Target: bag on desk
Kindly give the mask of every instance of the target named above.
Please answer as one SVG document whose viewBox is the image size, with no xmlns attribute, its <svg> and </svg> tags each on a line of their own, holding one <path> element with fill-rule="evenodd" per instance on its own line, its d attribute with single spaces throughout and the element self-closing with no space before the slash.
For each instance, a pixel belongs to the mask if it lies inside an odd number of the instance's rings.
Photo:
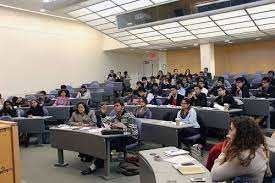
<svg viewBox="0 0 275 183">
<path fill-rule="evenodd" d="M 101 133 L 103 135 L 110 135 L 123 134 L 124 133 L 123 130 L 119 129 L 105 129 L 107 130 L 102 130 Z"/>
</svg>

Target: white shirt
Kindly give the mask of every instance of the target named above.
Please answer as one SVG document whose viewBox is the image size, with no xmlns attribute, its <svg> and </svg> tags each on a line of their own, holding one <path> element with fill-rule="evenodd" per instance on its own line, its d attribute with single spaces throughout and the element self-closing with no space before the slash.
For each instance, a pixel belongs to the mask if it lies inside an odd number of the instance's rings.
<svg viewBox="0 0 275 183">
<path fill-rule="evenodd" d="M 83 97 L 79 91 L 77 95 L 76 98 L 83 99 L 90 99 L 91 98 L 90 91 L 88 90 L 84 93 Z"/>
<path fill-rule="evenodd" d="M 154 99 L 154 95 L 152 93 L 148 93 L 147 95 L 147 99 L 148 105 L 151 101 L 152 100 Z"/>
<path fill-rule="evenodd" d="M 186 92 L 186 91 L 182 86 L 178 91 L 177 89 L 177 93 L 183 96 L 185 96 Z"/>
<path fill-rule="evenodd" d="M 182 118 L 180 112 L 181 114 L 181 109 L 177 114 L 177 118 L 180 118 L 182 122 L 188 124 L 192 124 L 193 126 L 193 128 L 200 128 L 200 126 L 197 121 L 197 114 L 196 112 L 192 107 L 189 111 L 189 112 L 185 118 L 184 119 Z"/>
<path fill-rule="evenodd" d="M 207 97 L 208 91 L 206 88 L 202 88 L 201 92 L 206 94 Z"/>
</svg>

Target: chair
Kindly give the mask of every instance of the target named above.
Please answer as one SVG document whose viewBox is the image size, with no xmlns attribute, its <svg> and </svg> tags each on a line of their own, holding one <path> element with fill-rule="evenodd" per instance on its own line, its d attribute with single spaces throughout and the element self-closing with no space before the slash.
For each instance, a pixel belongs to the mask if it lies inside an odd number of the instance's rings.
<svg viewBox="0 0 275 183">
<path fill-rule="evenodd" d="M 43 107 L 44 116 L 49 116 L 49 111 L 45 108 Z"/>
<path fill-rule="evenodd" d="M 2 116 L 1 118 L 0 116 L 0 121 L 5 121 L 14 122 L 13 118 L 9 116 Z"/>
<path fill-rule="evenodd" d="M 74 90 L 72 86 L 70 85 L 66 85 L 66 89 L 71 93 L 74 93 Z"/>
<path fill-rule="evenodd" d="M 51 100 L 55 98 L 55 95 L 48 94 L 47 97 L 48 98 Z"/>
<path fill-rule="evenodd" d="M 8 96 L 6 100 L 12 102 L 12 99 L 16 96 L 9 96 L 9 98 Z"/>
<path fill-rule="evenodd" d="M 140 143 L 141 132 L 142 124 L 141 120 L 137 118 L 135 118 L 136 122 L 139 135 L 139 137 L 138 141 L 133 144 L 127 145 L 125 149 L 124 156 L 125 159 L 127 156 L 127 151 L 131 150 L 137 147 Z"/>
<path fill-rule="evenodd" d="M 17 115 L 17 117 L 25 116 L 25 111 L 19 108 L 16 109 Z"/>
</svg>

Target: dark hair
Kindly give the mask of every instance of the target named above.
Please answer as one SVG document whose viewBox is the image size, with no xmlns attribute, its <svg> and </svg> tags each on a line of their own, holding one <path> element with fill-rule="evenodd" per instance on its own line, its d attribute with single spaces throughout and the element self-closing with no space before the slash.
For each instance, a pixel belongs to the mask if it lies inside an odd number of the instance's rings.
<svg viewBox="0 0 275 183">
<path fill-rule="evenodd" d="M 80 88 L 88 89 L 87 88 L 87 86 L 83 84 L 83 86 L 82 84 Z"/>
<path fill-rule="evenodd" d="M 270 82 L 270 79 L 268 77 L 264 77 L 263 76 L 262 81 Z"/>
<path fill-rule="evenodd" d="M 152 85 L 153 87 L 156 86 L 158 87 L 159 86 L 158 83 L 153 83 Z"/>
<path fill-rule="evenodd" d="M 124 71 L 124 75 L 127 75 L 129 73 L 126 71 Z"/>
<path fill-rule="evenodd" d="M 150 79 L 155 79 L 155 77 L 153 76 L 151 76 Z"/>
<path fill-rule="evenodd" d="M 30 108 L 34 108 L 31 104 L 32 101 L 35 101 L 37 104 L 36 108 L 43 108 L 43 107 L 39 105 L 39 101 L 36 99 L 32 99 L 30 102 Z"/>
<path fill-rule="evenodd" d="M 170 89 L 175 88 L 173 89 L 177 89 L 176 85 L 171 85 Z"/>
<path fill-rule="evenodd" d="M 199 80 L 198 81 L 199 84 L 201 82 L 205 84 L 205 81 Z"/>
<path fill-rule="evenodd" d="M 188 71 L 191 75 L 191 70 L 190 69 L 186 69 L 185 74 L 186 75 Z"/>
<path fill-rule="evenodd" d="M 89 109 L 86 103 L 82 102 L 79 102 L 76 106 L 76 111 L 75 111 L 78 115 L 79 113 L 78 109 L 79 105 L 83 104 L 81 105 L 83 105 L 85 109 L 85 113 L 88 114 L 89 113 Z"/>
<path fill-rule="evenodd" d="M 179 70 L 175 68 L 173 71 L 176 72 L 174 71 Z"/>
<path fill-rule="evenodd" d="M 240 77 L 236 78 L 235 82 L 236 80 L 236 82 L 240 81 L 241 82 L 245 82 L 245 81 L 244 77 Z"/>
<path fill-rule="evenodd" d="M 136 84 L 137 86 L 139 84 L 143 86 L 143 83 L 141 81 L 137 81 Z"/>
<path fill-rule="evenodd" d="M 204 74 L 204 72 L 202 71 L 198 72 L 201 74 L 201 73 Z"/>
<path fill-rule="evenodd" d="M 233 124 L 236 129 L 236 135 L 232 142 L 231 146 L 229 148 L 225 153 L 225 157 L 223 163 L 227 161 L 231 161 L 235 158 L 237 158 L 242 166 L 245 167 L 249 166 L 251 160 L 255 158 L 257 149 L 261 147 L 263 144 L 266 156 L 268 159 L 268 149 L 266 144 L 264 135 L 258 124 L 255 122 L 253 118 L 244 116 L 240 116 L 242 117 L 235 117 L 231 118 L 231 123 Z M 247 157 L 243 157 L 243 152 L 249 150 L 249 154 Z"/>
<path fill-rule="evenodd" d="M 147 106 L 148 102 L 148 101 L 146 97 L 142 97 L 139 99 L 142 99 Z"/>
<path fill-rule="evenodd" d="M 3 110 L 7 108 L 5 107 L 6 103 L 9 103 L 11 106 L 13 110 L 14 108 L 14 106 L 12 102 L 8 100 L 6 100 L 3 105 Z"/>
<path fill-rule="evenodd" d="M 178 76 L 179 78 L 183 78 L 184 76 L 181 72 Z"/>
<path fill-rule="evenodd" d="M 226 90 L 226 89 L 222 84 L 221 86 L 217 86 L 216 90 L 217 89 L 218 90 L 219 89 Z"/>
<path fill-rule="evenodd" d="M 131 88 L 129 88 L 125 91 L 128 92 L 133 92 L 133 89 Z"/>
<path fill-rule="evenodd" d="M 66 89 L 67 88 L 66 85 L 61 85 L 60 89 Z"/>
<path fill-rule="evenodd" d="M 224 83 L 224 77 L 220 76 L 218 79 L 218 81 L 222 81 L 220 82 Z"/>
<path fill-rule="evenodd" d="M 185 97 L 182 101 L 184 101 L 189 105 L 188 109 L 190 110 L 190 109 L 192 105 L 192 100 L 189 98 Z"/>
<path fill-rule="evenodd" d="M 195 85 L 194 84 L 193 89 L 196 87 L 198 87 L 201 91 L 202 87 L 199 85 Z"/>
<path fill-rule="evenodd" d="M 271 70 L 267 72 L 269 73 L 267 74 L 272 74 L 274 77 L 275 73 L 273 70 Z"/>
<path fill-rule="evenodd" d="M 142 81 L 145 80 L 147 80 L 147 77 L 142 77 Z"/>
<path fill-rule="evenodd" d="M 46 95 L 46 91 L 40 91 L 39 94 L 41 94 Z"/>
<path fill-rule="evenodd" d="M 208 71 L 208 68 L 206 67 L 203 69 Z"/>
<path fill-rule="evenodd" d="M 180 80 L 179 79 L 176 83 L 177 86 L 179 84 L 182 85 L 182 81 Z"/>
<path fill-rule="evenodd" d="M 70 97 L 69 91 L 65 89 L 62 89 L 58 91 L 58 96 L 61 96 L 61 93 L 64 91 L 66 93 L 66 97 Z"/>
<path fill-rule="evenodd" d="M 122 106 L 124 106 L 124 101 L 123 101 L 118 98 L 116 99 L 114 99 L 114 104 L 118 103 Z"/>
<path fill-rule="evenodd" d="M 139 87 L 138 90 L 138 92 L 146 92 L 145 88 L 143 87 Z"/>
<path fill-rule="evenodd" d="M 16 96 L 12 98 L 12 102 L 15 103 L 16 103 L 17 99 L 18 101 L 18 96 L 17 98 Z"/>
</svg>

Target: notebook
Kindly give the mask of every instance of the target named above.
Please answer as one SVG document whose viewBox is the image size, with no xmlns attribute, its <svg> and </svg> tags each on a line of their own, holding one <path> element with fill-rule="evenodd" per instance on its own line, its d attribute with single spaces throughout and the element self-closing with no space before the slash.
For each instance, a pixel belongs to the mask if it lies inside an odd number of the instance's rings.
<svg viewBox="0 0 275 183">
<path fill-rule="evenodd" d="M 189 154 L 189 152 L 181 149 L 178 149 L 174 150 L 169 150 L 164 152 L 165 155 L 169 157 L 181 155 L 185 155 Z"/>
<path fill-rule="evenodd" d="M 185 175 L 196 174 L 200 174 L 205 173 L 205 171 L 201 166 L 197 165 L 189 165 L 185 166 L 177 165 L 173 165 L 173 167 L 177 169 L 181 174 Z"/>
</svg>

